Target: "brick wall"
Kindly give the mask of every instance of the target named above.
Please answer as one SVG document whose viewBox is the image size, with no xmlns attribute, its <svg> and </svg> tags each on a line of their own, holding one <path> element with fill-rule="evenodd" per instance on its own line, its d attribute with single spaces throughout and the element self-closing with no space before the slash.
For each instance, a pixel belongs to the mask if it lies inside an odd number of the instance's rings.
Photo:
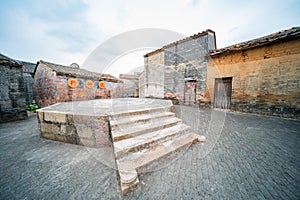
<svg viewBox="0 0 300 200">
<path fill-rule="evenodd" d="M 2 64 L 0 64 L 0 88 L 1 86 L 0 95 L 0 122 L 4 122 L 9 121 L 23 119 L 27 118 L 27 113 L 25 109 L 25 100 L 24 81 L 22 71 L 22 66 L 17 66 Z"/>
<path fill-rule="evenodd" d="M 213 32 L 209 31 L 201 35 L 194 38 L 176 42 L 148 54 L 144 58 L 145 67 L 144 74 L 142 78 L 145 86 L 141 89 L 140 96 L 143 97 L 153 97 L 162 98 L 170 93 L 174 94 L 182 100 L 183 100 L 184 87 L 184 78 L 189 78 L 197 80 L 197 87 L 196 89 L 198 93 L 204 93 L 206 89 L 206 77 L 208 52 L 216 47 L 215 42 L 215 36 Z"/>
<path fill-rule="evenodd" d="M 145 96 L 145 91 L 146 83 L 145 78 L 146 72 L 144 71 L 140 74 L 139 79 L 139 97 L 144 98 Z"/>
<path fill-rule="evenodd" d="M 124 90 L 124 94 L 123 97 L 138 97 L 139 95 L 139 84 L 138 86 L 139 82 L 137 78 L 136 80 L 120 79 L 123 81 Z"/>
<path fill-rule="evenodd" d="M 207 54 L 210 50 L 215 49 L 215 37 L 213 33 L 209 32 L 208 33 L 202 36 L 182 42 L 179 42 L 174 44 L 167 47 L 165 47 L 165 56 L 164 60 L 165 60 L 164 64 L 167 65 L 175 65 L 191 61 L 197 61 L 201 62 L 206 61 Z"/>
<path fill-rule="evenodd" d="M 231 109 L 233 110 L 256 113 L 279 116 L 300 118 L 300 98 L 300 87 L 299 83 L 300 77 L 300 39 L 297 40 L 273 44 L 228 54 L 222 54 L 218 56 L 212 57 L 208 64 L 207 77 L 207 96 L 209 101 L 213 102 L 214 92 L 214 88 L 215 78 L 228 77 L 232 77 L 232 100 Z"/>
<path fill-rule="evenodd" d="M 36 71 L 35 76 L 36 100 L 39 107 L 43 107 L 51 105 L 60 102 L 75 101 L 96 99 L 105 98 L 118 98 L 123 96 L 123 83 L 106 82 L 106 89 L 101 89 L 98 85 L 99 81 L 93 80 L 94 84 L 94 87 L 90 89 L 85 86 L 85 82 L 89 78 L 76 78 L 79 84 L 78 87 L 74 88 L 69 87 L 67 83 L 68 79 L 72 77 L 58 74 L 54 71 L 48 69 L 40 64 Z"/>
<path fill-rule="evenodd" d="M 141 94 L 140 92 L 140 97 L 148 97 L 163 98 L 164 96 L 164 51 L 158 51 L 157 53 L 153 54 L 150 56 L 144 57 L 144 73 L 140 81 L 140 84 L 141 82 L 143 88 Z"/>
<path fill-rule="evenodd" d="M 41 63 L 38 68 L 36 70 L 34 78 L 35 78 L 36 102 L 39 107 L 43 107 L 51 105 L 56 103 L 60 101 L 57 99 L 57 95 L 56 78 L 56 72 L 47 69 L 41 66 L 40 67 Z M 66 94 L 65 100 L 67 101 L 69 100 L 67 95 Z"/>
</svg>

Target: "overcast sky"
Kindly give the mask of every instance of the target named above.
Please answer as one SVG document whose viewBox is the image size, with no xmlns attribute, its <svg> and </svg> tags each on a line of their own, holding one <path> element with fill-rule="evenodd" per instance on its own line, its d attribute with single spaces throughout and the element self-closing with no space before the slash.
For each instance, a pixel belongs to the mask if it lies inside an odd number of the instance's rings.
<svg viewBox="0 0 300 200">
<path fill-rule="evenodd" d="M 0 0 L 0 52 L 12 58 L 36 63 L 38 59 L 66 65 L 76 62 L 81 66 L 90 54 L 100 45 L 120 34 L 137 29 L 146 28 L 154 28 L 165 29 L 179 33 L 185 36 L 189 36 L 207 29 L 216 31 L 217 47 L 220 48 L 240 42 L 252 39 L 295 26 L 299 26 L 300 18 L 300 0 L 294 0 L 241 0 L 237 1 L 233 0 L 151 0 L 147 1 L 137 0 L 113 0 L 107 1 L 99 0 Z M 136 51 L 119 56 L 113 63 L 107 71 L 115 75 L 129 71 L 133 68 L 142 66 L 143 62 L 142 55 L 152 50 L 150 48 Z M 169 42 L 166 38 L 166 43 L 162 41 L 163 45 Z"/>
</svg>

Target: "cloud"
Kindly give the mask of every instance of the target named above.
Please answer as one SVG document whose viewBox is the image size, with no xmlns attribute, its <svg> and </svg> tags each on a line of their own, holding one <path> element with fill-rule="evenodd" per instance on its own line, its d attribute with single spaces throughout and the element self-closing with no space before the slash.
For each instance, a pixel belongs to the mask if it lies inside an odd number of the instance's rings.
<svg viewBox="0 0 300 200">
<path fill-rule="evenodd" d="M 34 62 L 41 59 L 68 65 L 73 62 L 82 64 L 91 52 L 100 45 L 111 38 L 119 34 L 136 29 L 147 28 L 157 28 L 170 30 L 188 36 L 209 28 L 215 31 L 217 36 L 217 46 L 221 48 L 232 44 L 265 35 L 283 29 L 299 25 L 300 13 L 300 4 L 298 0 L 272 1 L 257 0 L 249 1 L 242 1 L 230 0 L 226 1 L 214 0 L 160 0 L 144 1 L 134 0 L 126 1 L 116 0 L 112 1 L 94 0 L 47 0 L 43 1 L 33 0 L 16 1 L 12 0 L 5 0 L 1 2 L 0 13 L 0 51 L 18 59 Z M 107 54 L 113 54 L 121 52 L 112 48 L 107 50 Z M 170 38 L 165 38 L 165 44 L 170 42 Z M 140 38 L 148 39 L 149 35 L 144 35 Z M 142 56 L 138 62 L 143 63 Z M 137 37 L 129 40 L 134 40 L 141 37 Z"/>
</svg>

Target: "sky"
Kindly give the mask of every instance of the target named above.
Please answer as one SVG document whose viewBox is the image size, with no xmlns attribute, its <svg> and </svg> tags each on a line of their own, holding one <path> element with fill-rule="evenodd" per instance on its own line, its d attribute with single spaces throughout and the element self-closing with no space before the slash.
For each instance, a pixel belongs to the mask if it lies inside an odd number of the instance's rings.
<svg viewBox="0 0 300 200">
<path fill-rule="evenodd" d="M 0 53 L 15 59 L 36 63 L 39 59 L 68 66 L 74 62 L 85 68 L 100 72 L 110 73 L 116 76 L 120 73 L 127 73 L 143 65 L 143 55 L 146 53 L 178 39 L 186 37 L 208 29 L 216 31 L 217 49 L 273 33 L 277 31 L 299 26 L 300 18 L 300 0 L 294 0 L 190 0 L 112 0 L 108 1 L 98 0 L 0 0 Z M 114 55 L 108 65 L 100 62 L 91 68 L 85 65 L 87 59 L 95 50 L 113 39 L 128 33 L 132 33 L 136 30 L 153 30 L 166 30 L 164 37 L 159 37 L 157 41 L 151 44 L 144 44 L 139 48 L 129 49 L 130 44 L 136 40 L 148 40 L 155 36 L 141 33 L 136 37 L 131 37 L 121 46 L 128 45 L 127 52 L 118 50 L 119 46 L 113 46 L 104 53 L 102 57 L 110 53 Z"/>
</svg>

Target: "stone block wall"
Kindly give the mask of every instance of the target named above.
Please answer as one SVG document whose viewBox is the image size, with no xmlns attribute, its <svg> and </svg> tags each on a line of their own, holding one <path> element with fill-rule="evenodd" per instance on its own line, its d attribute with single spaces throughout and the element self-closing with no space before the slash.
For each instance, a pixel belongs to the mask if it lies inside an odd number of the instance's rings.
<svg viewBox="0 0 300 200">
<path fill-rule="evenodd" d="M 84 115 L 54 111 L 49 111 L 41 109 L 37 111 L 37 113 L 41 137 L 52 140 L 73 144 L 77 144 L 89 147 L 103 148 L 112 147 L 109 131 L 109 125 L 107 116 L 102 116 Z"/>
<path fill-rule="evenodd" d="M 1 86 L 0 95 L 0 122 L 3 122 L 16 120 L 23 119 L 27 118 L 27 113 L 25 107 L 26 101 L 25 97 L 24 82 L 23 76 L 22 67 L 18 65 L 11 65 L 4 63 L 0 63 L 0 88 Z"/>
<path fill-rule="evenodd" d="M 250 49 L 227 54 L 222 54 L 214 57 L 208 62 L 207 79 L 207 88 L 206 95 L 212 103 L 214 96 L 214 90 L 215 78 L 228 77 L 232 77 L 232 91 L 231 110 L 286 117 L 300 118 L 300 39 L 297 40 L 283 42 Z"/>
</svg>

